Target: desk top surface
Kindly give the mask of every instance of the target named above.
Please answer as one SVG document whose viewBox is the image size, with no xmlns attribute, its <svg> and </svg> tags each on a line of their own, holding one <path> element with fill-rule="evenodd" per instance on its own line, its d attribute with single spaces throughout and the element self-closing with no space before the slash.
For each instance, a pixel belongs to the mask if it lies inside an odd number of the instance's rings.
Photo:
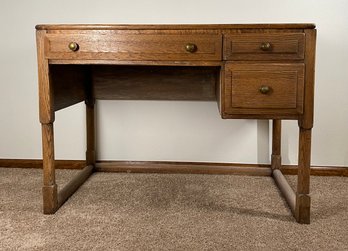
<svg viewBox="0 0 348 251">
<path fill-rule="evenodd" d="M 35 27 L 38 30 L 118 30 L 122 29 L 129 30 L 133 29 L 137 30 L 170 29 L 168 30 L 193 29 L 314 29 L 316 24 L 310 23 L 271 23 L 269 24 L 40 24 Z"/>
</svg>

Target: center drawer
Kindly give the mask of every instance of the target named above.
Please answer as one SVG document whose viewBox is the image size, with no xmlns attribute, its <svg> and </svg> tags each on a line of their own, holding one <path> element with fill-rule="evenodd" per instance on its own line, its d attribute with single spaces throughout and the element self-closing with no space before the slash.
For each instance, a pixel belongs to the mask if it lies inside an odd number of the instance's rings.
<svg viewBox="0 0 348 251">
<path fill-rule="evenodd" d="M 141 60 L 207 60 L 221 60 L 222 56 L 222 36 L 213 34 L 209 35 L 191 34 L 193 35 L 161 34 L 100 34 L 94 33 L 92 34 L 80 33 L 75 34 L 69 33 L 65 34 L 61 33 L 52 33 L 46 34 L 45 47 L 45 54 L 48 59 L 75 59 L 82 60 L 87 59 L 95 60 L 99 59 L 110 60 L 130 60 L 134 61 Z"/>
</svg>

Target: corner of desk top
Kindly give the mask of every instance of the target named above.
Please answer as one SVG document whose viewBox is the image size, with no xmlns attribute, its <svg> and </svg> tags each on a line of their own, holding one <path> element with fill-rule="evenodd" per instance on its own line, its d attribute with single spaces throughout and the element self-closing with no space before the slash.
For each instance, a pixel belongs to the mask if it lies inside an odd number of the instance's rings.
<svg viewBox="0 0 348 251">
<path fill-rule="evenodd" d="M 101 29 L 99 30 L 126 29 L 203 29 L 266 29 L 315 29 L 316 25 L 313 23 L 255 23 L 251 24 L 252 23 L 248 24 L 39 24 L 35 26 L 36 30 L 75 30 L 81 29 L 94 30 Z"/>
</svg>

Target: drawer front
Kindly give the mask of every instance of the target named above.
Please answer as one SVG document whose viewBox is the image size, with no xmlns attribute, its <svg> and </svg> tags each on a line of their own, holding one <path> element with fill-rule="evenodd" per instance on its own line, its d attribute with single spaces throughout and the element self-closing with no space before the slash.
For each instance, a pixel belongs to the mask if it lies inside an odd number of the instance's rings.
<svg viewBox="0 0 348 251">
<path fill-rule="evenodd" d="M 285 59 L 288 60 L 300 60 L 304 59 L 304 47 L 305 35 L 302 33 L 279 33 L 275 34 L 240 34 L 226 35 L 224 38 L 224 60 L 281 60 Z"/>
<path fill-rule="evenodd" d="M 124 60 L 217 60 L 221 60 L 222 42 L 222 35 L 186 35 L 164 34 L 152 34 L 148 35 L 140 34 L 98 34 L 94 33 L 90 34 L 73 34 L 69 33 L 65 34 L 46 34 L 45 49 L 45 54 L 48 59 L 89 59 Z"/>
<path fill-rule="evenodd" d="M 224 105 L 224 112 L 228 114 L 267 114 L 271 115 L 302 114 L 303 110 L 304 76 L 304 64 L 300 63 L 288 64 L 246 64 L 228 63 L 225 67 L 225 77 L 223 97 Z"/>
</svg>

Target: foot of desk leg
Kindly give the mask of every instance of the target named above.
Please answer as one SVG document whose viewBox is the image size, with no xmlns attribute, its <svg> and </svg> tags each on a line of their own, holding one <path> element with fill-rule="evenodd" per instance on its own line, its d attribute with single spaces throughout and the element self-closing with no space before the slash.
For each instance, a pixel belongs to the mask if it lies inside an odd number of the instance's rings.
<svg viewBox="0 0 348 251">
<path fill-rule="evenodd" d="M 306 224 L 310 224 L 310 208 L 311 200 L 309 195 L 307 194 L 296 194 L 296 201 L 295 214 L 295 218 L 298 223 Z"/>
<path fill-rule="evenodd" d="M 55 170 L 54 147 L 54 137 L 53 122 L 46 124 L 42 123 L 42 129 L 43 163 L 43 190 L 42 188 L 43 194 L 43 212 L 46 214 L 51 214 L 55 213 L 58 207 L 57 187 L 55 179 Z"/>
<path fill-rule="evenodd" d="M 299 143 L 298 166 L 298 180 L 296 198 L 295 217 L 298 223 L 310 224 L 310 198 L 309 194 L 310 186 L 310 168 L 311 146 L 311 129 L 304 128 L 300 127 L 299 138 Z"/>
<path fill-rule="evenodd" d="M 44 214 L 53 214 L 57 211 L 58 207 L 58 206 L 57 185 L 54 185 L 50 186 L 43 186 L 42 190 L 43 194 L 43 210 Z"/>
</svg>

